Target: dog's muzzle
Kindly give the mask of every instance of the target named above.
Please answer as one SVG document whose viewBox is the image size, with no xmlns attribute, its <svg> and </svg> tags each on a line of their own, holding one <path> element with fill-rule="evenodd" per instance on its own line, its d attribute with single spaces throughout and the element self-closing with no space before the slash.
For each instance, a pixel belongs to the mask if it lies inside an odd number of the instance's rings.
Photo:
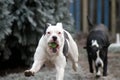
<svg viewBox="0 0 120 80">
<path fill-rule="evenodd" d="M 48 44 L 50 51 L 53 51 L 51 52 L 56 53 L 59 49 L 59 43 L 56 41 L 52 41 L 48 43 Z"/>
</svg>

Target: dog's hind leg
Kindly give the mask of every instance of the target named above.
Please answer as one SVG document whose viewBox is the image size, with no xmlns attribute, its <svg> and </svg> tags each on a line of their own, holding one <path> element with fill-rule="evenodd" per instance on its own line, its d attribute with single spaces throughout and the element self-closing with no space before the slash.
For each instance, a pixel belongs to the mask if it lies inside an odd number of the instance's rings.
<svg viewBox="0 0 120 80">
<path fill-rule="evenodd" d="M 73 39 L 69 32 L 65 31 L 66 32 L 68 36 L 68 41 L 67 39 L 68 45 L 68 52 L 70 53 L 69 55 L 71 58 L 73 66 L 72 64 L 72 66 L 75 72 L 76 70 L 77 72 L 78 64 L 78 56 L 79 56 L 77 44 L 76 43 Z"/>
<path fill-rule="evenodd" d="M 74 71 L 77 71 L 78 65 L 78 56 L 79 56 L 78 52 L 78 48 L 76 43 L 74 42 L 73 42 L 69 44 L 69 49 L 70 57 L 72 61 L 72 67 Z"/>
</svg>

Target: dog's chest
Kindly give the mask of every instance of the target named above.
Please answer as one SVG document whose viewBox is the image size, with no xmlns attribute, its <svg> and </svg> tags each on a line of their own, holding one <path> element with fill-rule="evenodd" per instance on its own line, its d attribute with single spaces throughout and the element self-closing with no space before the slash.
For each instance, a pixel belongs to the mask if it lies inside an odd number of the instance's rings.
<svg viewBox="0 0 120 80">
<path fill-rule="evenodd" d="M 55 67 L 54 62 L 50 60 L 46 60 L 45 63 L 44 63 L 46 67 L 50 68 L 54 68 Z"/>
<path fill-rule="evenodd" d="M 54 62 L 55 62 L 56 56 L 47 56 L 44 64 L 45 64 L 46 67 L 50 68 L 54 68 L 55 67 Z"/>
</svg>

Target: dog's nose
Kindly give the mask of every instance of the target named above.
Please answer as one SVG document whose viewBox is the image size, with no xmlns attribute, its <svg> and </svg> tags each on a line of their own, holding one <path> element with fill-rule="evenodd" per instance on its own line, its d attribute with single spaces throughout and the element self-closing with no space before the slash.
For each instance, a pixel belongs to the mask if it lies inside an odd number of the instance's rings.
<svg viewBox="0 0 120 80">
<path fill-rule="evenodd" d="M 54 36 L 52 37 L 55 42 L 57 39 L 57 38 L 58 37 Z"/>
</svg>

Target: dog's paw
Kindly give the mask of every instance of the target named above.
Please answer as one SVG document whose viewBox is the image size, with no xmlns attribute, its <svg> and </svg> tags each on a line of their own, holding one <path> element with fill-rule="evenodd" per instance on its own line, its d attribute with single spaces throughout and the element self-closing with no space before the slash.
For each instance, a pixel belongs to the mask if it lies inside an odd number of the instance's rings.
<svg viewBox="0 0 120 80">
<path fill-rule="evenodd" d="M 34 72 L 30 71 L 31 70 L 26 70 L 24 73 L 25 76 L 27 77 L 34 76 Z"/>
<path fill-rule="evenodd" d="M 77 72 L 78 66 L 78 64 L 77 63 L 73 63 L 72 67 L 75 72 Z"/>
<path fill-rule="evenodd" d="M 100 75 L 97 75 L 94 77 L 99 78 L 100 78 Z"/>
</svg>

